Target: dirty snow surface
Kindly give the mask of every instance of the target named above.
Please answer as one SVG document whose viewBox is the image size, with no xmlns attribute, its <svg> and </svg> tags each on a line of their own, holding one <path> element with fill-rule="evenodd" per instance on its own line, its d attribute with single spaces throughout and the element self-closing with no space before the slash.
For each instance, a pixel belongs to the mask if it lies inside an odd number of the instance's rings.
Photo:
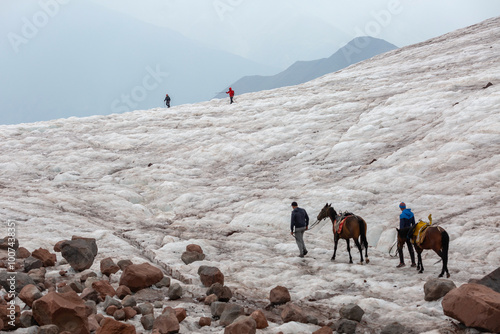
<svg viewBox="0 0 500 334">
<path fill-rule="evenodd" d="M 397 320 L 417 332 L 450 332 L 454 321 L 443 315 L 441 301 L 424 302 L 423 284 L 438 275 L 442 266 L 437 255 L 430 250 L 423 253 L 425 272 L 421 275 L 408 266 L 397 270 L 398 259 L 388 255 L 399 223 L 399 201 L 405 201 L 419 220 L 432 214 L 434 223 L 446 229 L 451 237 L 449 260 L 450 278 L 458 286 L 493 271 L 500 263 L 500 112 L 500 19 L 494 19 L 412 46 L 396 50 L 301 85 L 236 96 L 236 103 L 229 106 L 228 99 L 106 116 L 62 119 L 53 121 L 0 127 L 0 221 L 15 222 L 20 245 L 32 250 L 41 247 L 51 250 L 56 242 L 76 235 L 97 238 L 99 253 L 92 269 L 99 273 L 99 261 L 106 257 L 154 263 L 183 285 L 186 295 L 196 297 L 205 293 L 196 271 L 200 265 L 218 266 L 237 299 L 253 307 L 266 307 L 270 290 L 279 284 L 288 288 L 295 303 L 313 313 L 321 322 L 337 321 L 339 308 L 348 303 L 356 303 L 366 312 L 357 332 L 376 333 L 385 325 Z M 338 211 L 349 210 L 363 217 L 368 224 L 369 264 L 360 265 L 358 249 L 351 249 L 355 264 L 349 264 L 345 241 L 340 241 L 335 262 L 330 261 L 334 249 L 330 220 L 304 234 L 309 253 L 304 259 L 297 257 L 298 250 L 289 228 L 292 200 L 308 211 L 312 223 L 327 201 Z M 197 318 L 211 315 L 207 305 L 186 305 L 189 316 L 181 325 L 182 333 L 223 333 L 214 321 L 211 327 L 197 328 Z M 310 324 L 274 322 L 258 333 L 311 333 L 321 327 Z M 180 260 L 187 244 L 200 244 L 207 259 L 187 265 Z"/>
</svg>

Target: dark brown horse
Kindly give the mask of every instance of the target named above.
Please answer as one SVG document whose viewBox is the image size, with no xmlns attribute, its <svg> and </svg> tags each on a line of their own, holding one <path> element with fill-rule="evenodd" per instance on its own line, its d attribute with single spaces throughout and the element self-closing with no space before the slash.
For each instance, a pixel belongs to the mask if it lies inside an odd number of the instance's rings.
<svg viewBox="0 0 500 334">
<path fill-rule="evenodd" d="M 333 227 L 334 239 L 334 252 L 331 261 L 335 260 L 338 242 L 340 238 L 345 239 L 347 243 L 347 250 L 349 254 L 349 263 L 353 263 L 350 248 L 349 238 L 353 239 L 360 253 L 361 258 L 360 263 L 363 264 L 364 258 L 363 260 L 362 244 L 365 250 L 366 263 L 369 263 L 368 254 L 367 255 L 368 243 L 366 237 L 367 225 L 363 218 L 352 214 L 347 216 L 340 234 L 335 229 L 336 222 L 340 217 L 331 205 L 327 203 L 320 212 L 317 217 L 318 221 L 320 221 L 328 217 L 331 219 Z M 361 243 L 359 240 L 361 237 Z"/>
<path fill-rule="evenodd" d="M 418 256 L 418 260 L 417 269 L 419 273 L 423 273 L 424 269 L 422 261 L 421 254 L 424 249 L 432 249 L 442 260 L 442 270 L 439 277 L 442 277 L 446 271 L 447 277 L 450 277 L 447 266 L 448 262 L 449 236 L 447 232 L 440 226 L 429 226 L 425 233 L 424 240 L 419 244 L 416 243 L 416 238 L 413 233 L 413 227 L 408 227 L 401 229 L 397 229 L 398 233 L 398 250 L 401 250 L 407 238 L 410 238 L 412 243 L 413 244 Z"/>
</svg>

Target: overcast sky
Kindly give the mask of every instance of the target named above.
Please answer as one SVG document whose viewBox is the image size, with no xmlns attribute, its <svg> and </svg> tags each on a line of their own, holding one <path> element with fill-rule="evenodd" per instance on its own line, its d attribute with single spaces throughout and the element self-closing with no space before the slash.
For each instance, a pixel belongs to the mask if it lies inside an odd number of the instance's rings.
<svg viewBox="0 0 500 334">
<path fill-rule="evenodd" d="M 126 0 L 91 0 L 98 3 L 156 25 L 167 27 L 177 31 L 190 38 L 227 51 L 261 62 L 283 68 L 298 60 L 310 60 L 329 56 L 342 46 L 357 36 L 366 35 L 384 39 L 400 47 L 420 42 L 469 25 L 500 15 L 500 1 L 492 0 L 412 0 L 373 0 L 351 1 L 325 0 L 146 0 L 139 1 Z"/>
</svg>

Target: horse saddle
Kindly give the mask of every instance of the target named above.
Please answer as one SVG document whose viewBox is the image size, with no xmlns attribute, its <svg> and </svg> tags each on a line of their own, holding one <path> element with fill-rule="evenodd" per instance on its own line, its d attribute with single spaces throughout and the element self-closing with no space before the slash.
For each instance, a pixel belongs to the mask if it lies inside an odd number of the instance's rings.
<svg viewBox="0 0 500 334">
<path fill-rule="evenodd" d="M 427 228 L 432 225 L 432 216 L 431 214 L 427 217 L 429 218 L 429 222 L 425 222 L 421 220 L 414 226 L 413 231 L 412 237 L 416 245 L 421 245 L 425 239 L 425 235 L 427 231 Z"/>
<path fill-rule="evenodd" d="M 340 234 L 342 231 L 343 226 L 345 222 L 348 217 L 353 215 L 353 214 L 349 212 L 345 212 L 338 216 L 337 215 L 337 219 L 335 221 L 334 228 L 334 232 L 337 232 L 335 233 Z"/>
</svg>

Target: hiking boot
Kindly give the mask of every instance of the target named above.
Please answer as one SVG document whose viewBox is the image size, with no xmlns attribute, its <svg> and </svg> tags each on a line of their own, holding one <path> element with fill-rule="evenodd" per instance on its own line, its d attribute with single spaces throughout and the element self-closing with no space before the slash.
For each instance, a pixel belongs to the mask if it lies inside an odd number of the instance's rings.
<svg viewBox="0 0 500 334">
<path fill-rule="evenodd" d="M 298 256 L 298 257 L 303 258 L 305 256 L 301 254 L 299 255 Z"/>
<path fill-rule="evenodd" d="M 405 264 L 404 263 L 401 263 L 395 267 L 399 268 L 404 267 L 405 267 Z"/>
<path fill-rule="evenodd" d="M 306 250 L 305 249 L 303 254 L 304 256 L 307 255 L 308 251 Z"/>
</svg>

